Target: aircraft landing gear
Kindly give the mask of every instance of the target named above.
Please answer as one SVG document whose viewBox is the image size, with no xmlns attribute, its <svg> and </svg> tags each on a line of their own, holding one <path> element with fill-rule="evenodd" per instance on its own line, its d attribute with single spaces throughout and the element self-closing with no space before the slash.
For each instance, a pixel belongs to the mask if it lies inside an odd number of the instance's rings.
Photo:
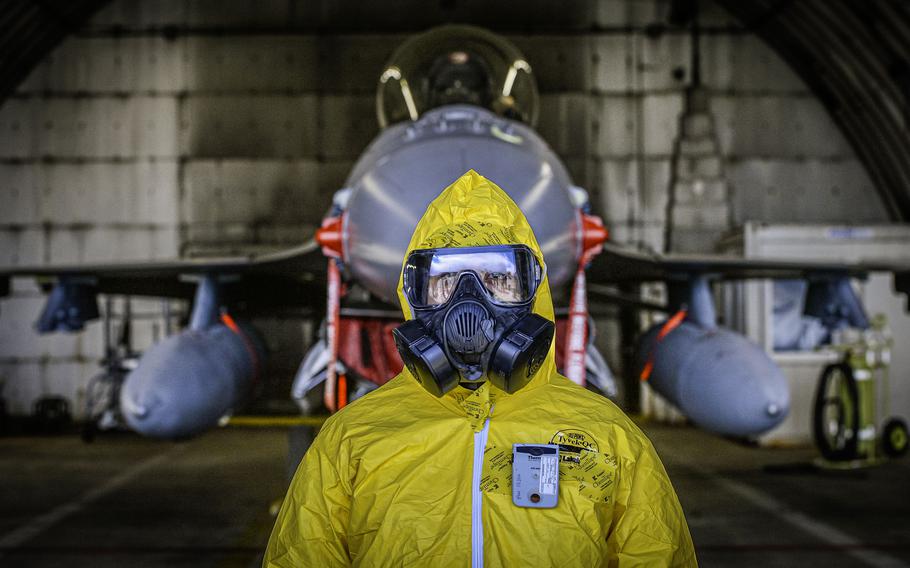
<svg viewBox="0 0 910 568">
<path fill-rule="evenodd" d="M 86 395 L 86 420 L 82 428 L 81 437 L 84 442 L 91 443 L 99 432 L 120 427 L 124 424 L 119 409 L 119 400 L 120 390 L 124 380 L 129 371 L 121 366 L 117 365 L 110 365 L 106 370 L 92 378 L 88 384 Z"/>
<path fill-rule="evenodd" d="M 101 363 L 103 370 L 89 381 L 86 391 L 85 419 L 81 432 L 81 437 L 84 443 L 92 443 L 99 432 L 125 427 L 125 422 L 120 411 L 120 390 L 127 375 L 138 364 L 138 354 L 132 350 L 131 333 L 132 312 L 130 297 L 124 299 L 122 320 L 117 338 L 114 338 L 112 317 L 113 309 L 113 300 L 109 295 L 106 299 L 103 323 L 105 357 Z"/>
</svg>

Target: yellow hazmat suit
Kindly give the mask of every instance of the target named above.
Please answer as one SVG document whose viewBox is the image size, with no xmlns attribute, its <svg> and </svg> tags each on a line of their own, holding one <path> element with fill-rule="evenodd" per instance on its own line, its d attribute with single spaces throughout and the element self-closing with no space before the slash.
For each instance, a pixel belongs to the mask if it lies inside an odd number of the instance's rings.
<svg viewBox="0 0 910 568">
<path fill-rule="evenodd" d="M 344 408 L 325 423 L 294 477 L 272 533 L 264 561 L 265 567 L 400 566 L 464 567 L 469 566 L 696 566 L 695 552 L 679 502 L 655 450 L 639 429 L 610 401 L 571 382 L 556 372 L 553 345 L 547 358 L 528 385 L 511 396 L 487 383 L 473 392 L 460 386 L 439 399 L 427 392 L 406 370 L 382 387 Z M 497 186 L 471 170 L 433 200 L 416 228 L 408 249 L 525 243 L 543 263 L 543 256 L 526 219 L 514 202 Z M 553 509 L 522 508 L 511 503 L 511 449 L 514 443 L 560 444 L 559 504 Z M 537 291 L 532 310 L 552 321 L 555 316 L 546 279 Z M 399 283 L 399 296 L 406 319 L 411 313 Z"/>
</svg>

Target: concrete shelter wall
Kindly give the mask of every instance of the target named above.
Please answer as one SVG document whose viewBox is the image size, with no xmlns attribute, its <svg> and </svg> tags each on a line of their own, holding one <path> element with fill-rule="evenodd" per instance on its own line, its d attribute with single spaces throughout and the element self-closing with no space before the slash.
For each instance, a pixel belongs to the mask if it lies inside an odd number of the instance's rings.
<svg viewBox="0 0 910 568">
<path fill-rule="evenodd" d="M 615 240 L 661 248 L 673 149 L 689 70 L 690 37 L 679 30 L 660 30 L 652 24 L 666 20 L 670 3 L 657 0 L 457 2 L 429 3 L 406 0 L 373 3 L 288 0 L 115 0 L 47 57 L 0 110 L 0 262 L 7 265 L 147 259 L 268 249 L 295 244 L 311 235 L 356 158 L 378 131 L 372 94 L 384 61 L 405 38 L 430 26 L 451 22 L 480 24 L 514 41 L 534 68 L 542 94 L 539 131 L 565 161 L 576 182 L 591 192 L 595 211 L 604 216 Z M 733 221 L 872 223 L 887 218 L 869 177 L 819 101 L 769 48 L 711 3 L 703 9 L 702 67 L 729 183 Z M 30 328 L 42 304 L 35 286 L 19 283 L 0 307 L 0 376 L 13 411 L 27 412 L 36 394 L 60 390 L 77 399 L 84 378 L 102 352 L 97 323 L 82 337 L 37 338 Z M 265 325 L 282 366 L 272 372 L 286 383 L 303 351 L 299 325 Z"/>
</svg>

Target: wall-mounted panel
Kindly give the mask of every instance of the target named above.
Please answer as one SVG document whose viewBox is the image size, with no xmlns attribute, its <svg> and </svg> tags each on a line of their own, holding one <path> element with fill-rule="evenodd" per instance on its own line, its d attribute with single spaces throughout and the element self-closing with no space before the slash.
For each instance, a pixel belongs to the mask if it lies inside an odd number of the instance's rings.
<svg viewBox="0 0 910 568">
<path fill-rule="evenodd" d="M 45 223 L 72 224 L 119 224 L 125 226 L 174 225 L 179 217 L 178 198 L 178 164 L 174 161 L 140 161 L 114 163 L 100 162 L 75 163 L 59 162 L 33 162 L 0 164 L 0 192 L 4 205 L 0 210 L 0 225 L 35 225 Z"/>
<path fill-rule="evenodd" d="M 670 160 L 660 158 L 646 160 L 624 159 L 606 159 L 600 162 L 600 201 L 595 207 L 609 225 L 625 223 L 632 221 L 643 220 L 647 223 L 663 223 L 666 216 L 667 196 L 670 173 Z"/>
<path fill-rule="evenodd" d="M 315 95 L 286 96 L 233 96 L 193 96 L 180 101 L 180 150 L 183 155 L 208 158 L 253 157 L 292 158 L 315 157 L 319 151 L 318 117 L 319 105 Z"/>
<path fill-rule="evenodd" d="M 807 96 L 765 95 L 755 96 L 736 96 L 718 95 L 711 98 L 711 109 L 715 116 L 716 129 L 723 153 L 728 156 L 742 157 L 825 158 L 853 156 L 853 152 L 848 143 L 818 99 Z"/>
<path fill-rule="evenodd" d="M 854 159 L 834 162 L 813 160 L 782 161 L 755 159 L 730 163 L 726 169 L 731 186 L 734 221 L 739 224 L 749 220 L 783 222 L 802 222 L 808 219 L 818 222 L 836 223 L 841 222 L 857 223 L 879 221 L 887 218 L 886 213 L 870 179 L 860 163 Z"/>
<path fill-rule="evenodd" d="M 183 182 L 185 193 L 183 209 L 187 226 L 187 240 L 191 247 L 211 247 L 223 242 L 257 244 L 293 245 L 301 242 L 312 235 L 331 203 L 331 194 L 319 191 L 320 165 L 312 161 L 239 160 L 194 160 L 184 165 Z"/>
<path fill-rule="evenodd" d="M 131 226 L 114 224 L 103 225 L 47 223 L 36 227 L 16 228 L 0 227 L 0 238 L 5 245 L 2 249 L 1 263 L 5 265 L 30 265 L 125 261 L 134 260 L 159 260 L 176 258 L 179 252 L 179 231 L 176 225 Z"/>
<path fill-rule="evenodd" d="M 584 35 L 568 36 L 509 36 L 532 66 L 532 70 L 538 81 L 538 86 L 541 92 L 558 92 L 577 91 L 586 92 L 592 89 L 591 56 L 591 40 Z"/>
<path fill-rule="evenodd" d="M 239 36 L 228 39 L 217 37 L 192 37 L 187 39 L 186 72 L 188 90 L 195 92 L 221 92 L 238 91 L 246 93 L 317 91 L 321 88 L 320 64 L 317 51 L 318 39 L 313 36 Z"/>
<path fill-rule="evenodd" d="M 186 90 L 186 38 L 171 39 L 159 36 L 85 37 L 71 37 L 65 39 L 62 46 L 38 64 L 18 90 L 18 94 L 63 93 L 86 95 L 120 93 L 157 93 L 172 94 Z"/>
<path fill-rule="evenodd" d="M 591 85 L 593 89 L 600 92 L 615 93 L 626 93 L 636 89 L 635 81 L 636 63 L 633 57 L 632 43 L 638 41 L 633 34 L 605 34 L 594 37 L 591 41 Z"/>
<path fill-rule="evenodd" d="M 574 156 L 580 157 L 589 155 L 591 151 L 591 97 L 583 94 L 552 94 L 541 96 L 538 124 L 538 131 L 552 148 L 562 157 Z"/>
<path fill-rule="evenodd" d="M 140 157 L 174 158 L 177 138 L 177 100 L 168 97 L 129 96 L 125 97 L 42 97 L 8 100 L 0 109 L 0 158 L 32 159 L 36 158 L 81 160 L 90 159 L 128 159 Z"/>
<path fill-rule="evenodd" d="M 343 96 L 326 96 L 321 99 L 319 122 L 321 128 L 318 155 L 326 159 L 356 159 L 380 131 L 376 117 L 374 97 L 369 95 L 353 96 L 345 95 Z"/>
<path fill-rule="evenodd" d="M 316 35 L 318 58 L 318 69 L 314 85 L 321 93 L 348 93 L 374 96 L 379 78 L 392 54 L 411 35 L 403 34 L 366 34 L 362 35 Z"/>
</svg>

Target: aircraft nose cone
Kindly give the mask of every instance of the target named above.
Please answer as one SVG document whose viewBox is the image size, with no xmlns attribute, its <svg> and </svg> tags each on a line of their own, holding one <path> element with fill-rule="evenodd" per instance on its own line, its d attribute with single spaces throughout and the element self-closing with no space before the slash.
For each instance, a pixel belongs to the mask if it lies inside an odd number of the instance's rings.
<svg viewBox="0 0 910 568">
<path fill-rule="evenodd" d="M 780 408 L 777 404 L 773 403 L 769 403 L 766 407 L 766 412 L 769 416 L 774 417 L 780 415 Z"/>
</svg>

